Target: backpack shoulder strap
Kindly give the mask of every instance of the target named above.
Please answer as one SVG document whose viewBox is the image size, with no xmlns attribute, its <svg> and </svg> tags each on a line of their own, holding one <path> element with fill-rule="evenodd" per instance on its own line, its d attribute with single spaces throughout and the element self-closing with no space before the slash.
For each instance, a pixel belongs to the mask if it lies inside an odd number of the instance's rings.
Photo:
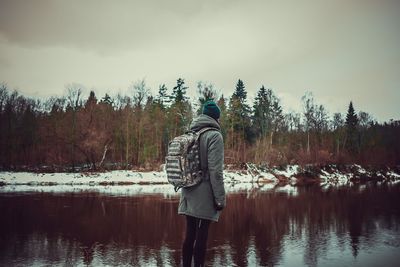
<svg viewBox="0 0 400 267">
<path fill-rule="evenodd" d="M 196 132 L 198 136 L 198 138 L 205 132 L 210 130 L 214 130 L 220 132 L 220 130 L 214 127 L 205 127 Z"/>
</svg>

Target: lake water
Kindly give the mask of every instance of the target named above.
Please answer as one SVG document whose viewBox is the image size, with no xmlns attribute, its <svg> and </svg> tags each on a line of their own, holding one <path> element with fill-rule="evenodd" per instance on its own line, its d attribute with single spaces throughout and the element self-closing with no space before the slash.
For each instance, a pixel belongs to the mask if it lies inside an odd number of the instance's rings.
<svg viewBox="0 0 400 267">
<path fill-rule="evenodd" d="M 295 195 L 277 191 L 233 193 L 228 195 L 228 207 L 224 211 L 219 222 L 211 225 L 209 236 L 207 256 L 207 266 L 390 266 L 400 266 L 400 185 L 369 185 L 324 190 L 317 186 L 299 187 Z M 184 237 L 184 218 L 177 214 L 178 196 L 153 195 L 117 196 L 89 192 L 64 194 L 36 193 L 23 194 L 0 193 L 0 266 L 180 266 L 181 244 Z"/>
</svg>

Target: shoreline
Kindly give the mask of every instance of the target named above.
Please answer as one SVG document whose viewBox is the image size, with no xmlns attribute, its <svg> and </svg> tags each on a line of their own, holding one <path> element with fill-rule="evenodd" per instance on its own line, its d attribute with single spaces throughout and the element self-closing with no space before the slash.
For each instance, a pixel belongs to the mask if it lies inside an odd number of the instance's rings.
<svg viewBox="0 0 400 267">
<path fill-rule="evenodd" d="M 103 173 L 115 171 L 149 172 L 163 172 L 165 163 L 161 163 L 158 165 L 153 165 L 145 167 L 135 167 L 131 165 L 127 167 L 124 165 L 110 163 L 100 168 L 94 169 L 89 165 L 82 165 L 74 167 L 58 165 L 47 165 L 33 166 L 25 165 L 15 166 L 11 168 L 0 168 L 0 173 L 11 172 L 17 173 L 21 172 L 40 173 L 40 174 L 45 173 L 51 174 L 52 173 Z M 305 170 L 314 169 L 325 169 L 334 166 L 340 169 L 351 168 L 353 166 L 357 166 L 367 170 L 373 170 L 377 171 L 381 170 L 392 169 L 396 170 L 397 169 L 400 174 L 400 165 L 382 164 L 375 165 L 373 164 L 345 163 L 323 163 L 295 164 L 290 164 L 274 165 L 270 166 L 263 164 L 258 165 L 254 163 L 249 162 L 245 163 L 224 164 L 225 166 L 224 170 L 239 171 L 246 171 L 249 165 L 262 169 L 277 170 L 281 170 L 295 166 Z"/>
<path fill-rule="evenodd" d="M 336 165 L 319 166 L 313 165 L 304 166 L 294 165 L 272 168 L 264 167 L 257 167 L 251 164 L 247 164 L 247 169 L 238 170 L 232 169 L 228 165 L 224 172 L 224 179 L 226 191 L 231 192 L 258 190 L 262 191 L 275 190 L 281 190 L 292 194 L 296 194 L 296 187 L 313 184 L 317 184 L 324 188 L 358 184 L 371 181 L 396 183 L 400 182 L 400 167 L 394 168 L 387 167 L 378 169 L 364 168 L 357 164 L 340 166 Z M 55 173 L 15 172 L 0 172 L 0 192 L 73 192 L 96 191 L 120 194 L 142 194 L 160 193 L 166 195 L 172 195 L 179 194 L 173 190 L 173 186 L 168 183 L 165 171 L 152 171 L 148 172 L 125 170 L 113 170 L 115 171 L 69 173 L 65 172 Z"/>
</svg>

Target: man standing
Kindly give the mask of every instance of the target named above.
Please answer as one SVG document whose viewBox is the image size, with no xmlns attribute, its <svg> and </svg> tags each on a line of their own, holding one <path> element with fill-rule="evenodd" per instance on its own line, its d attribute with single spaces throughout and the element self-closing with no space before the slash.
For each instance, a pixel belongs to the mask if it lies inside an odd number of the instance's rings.
<svg viewBox="0 0 400 267">
<path fill-rule="evenodd" d="M 193 120 L 190 129 L 196 132 L 205 127 L 211 127 L 216 129 L 204 132 L 200 137 L 200 162 L 203 175 L 201 183 L 195 186 L 187 188 L 182 188 L 179 206 L 178 213 L 186 216 L 187 225 L 186 230 L 186 236 L 184 241 L 182 250 L 183 266 L 191 266 L 193 256 L 195 266 L 204 266 L 207 244 L 208 231 L 211 221 L 217 222 L 221 211 L 226 205 L 225 193 L 223 177 L 224 144 L 220 129 L 219 121 L 220 115 L 220 110 L 214 101 L 208 101 L 203 105 L 202 114 Z"/>
</svg>

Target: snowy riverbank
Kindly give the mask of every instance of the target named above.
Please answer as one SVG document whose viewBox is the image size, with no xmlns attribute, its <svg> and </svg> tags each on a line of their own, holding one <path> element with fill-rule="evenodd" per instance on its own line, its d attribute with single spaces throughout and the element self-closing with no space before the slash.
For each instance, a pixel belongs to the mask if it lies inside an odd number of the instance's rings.
<svg viewBox="0 0 400 267">
<path fill-rule="evenodd" d="M 93 173 L 42 173 L 20 172 L 0 172 L 0 192 L 81 192 L 90 191 L 114 194 L 154 194 L 175 195 L 173 187 L 167 183 L 166 173 L 162 172 L 142 172 L 122 170 Z M 322 167 L 290 165 L 283 168 L 257 168 L 249 163 L 246 170 L 232 170 L 228 169 L 223 173 L 227 192 L 245 191 L 250 192 L 254 190 L 264 191 L 273 190 L 290 194 L 296 194 L 296 186 L 313 183 L 318 183 L 325 188 L 335 186 L 349 185 L 365 181 L 373 181 L 396 183 L 400 181 L 400 175 L 399 168 L 392 169 L 388 168 L 377 170 L 356 165 L 339 166 L 331 165 Z"/>
</svg>

